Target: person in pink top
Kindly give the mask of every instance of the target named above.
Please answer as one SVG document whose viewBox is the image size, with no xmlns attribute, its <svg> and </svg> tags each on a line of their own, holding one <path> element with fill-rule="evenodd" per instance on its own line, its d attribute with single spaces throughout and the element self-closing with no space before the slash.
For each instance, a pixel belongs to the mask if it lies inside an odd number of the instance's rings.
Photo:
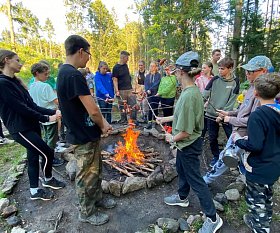
<svg viewBox="0 0 280 233">
<path fill-rule="evenodd" d="M 213 76 L 212 70 L 213 68 L 213 64 L 210 62 L 205 62 L 202 66 L 202 71 L 198 77 L 196 78 L 195 83 L 196 85 L 199 89 L 202 94 L 204 90 L 209 82 Z"/>
<path fill-rule="evenodd" d="M 196 85 L 199 89 L 201 93 L 202 94 L 207 85 L 212 78 L 214 76 L 212 72 L 213 68 L 213 64 L 210 62 L 204 62 L 202 66 L 202 71 L 198 77 L 196 78 L 195 83 Z M 204 118 L 204 129 L 203 129 L 201 137 L 204 139 L 205 135 L 207 131 L 207 121 L 205 117 Z"/>
</svg>

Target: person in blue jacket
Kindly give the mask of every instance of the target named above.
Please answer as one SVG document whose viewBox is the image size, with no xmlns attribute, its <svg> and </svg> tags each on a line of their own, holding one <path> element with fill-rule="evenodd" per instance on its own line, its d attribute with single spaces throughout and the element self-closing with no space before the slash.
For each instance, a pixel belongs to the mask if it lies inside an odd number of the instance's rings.
<svg viewBox="0 0 280 233">
<path fill-rule="evenodd" d="M 156 62 L 151 62 L 150 67 L 149 74 L 146 75 L 144 83 L 145 87 L 145 92 L 147 96 L 148 101 L 156 116 L 157 114 L 158 116 L 158 108 L 160 100 L 160 97 L 156 95 L 158 91 L 159 85 L 161 80 L 161 76 L 159 72 L 158 71 L 158 66 Z M 148 122 L 147 129 L 150 129 L 155 127 L 155 124 L 153 124 L 153 120 L 155 120 L 151 109 L 149 109 L 148 118 Z"/>
<path fill-rule="evenodd" d="M 95 79 L 96 95 L 101 112 L 109 124 L 111 123 L 112 117 L 111 111 L 112 109 L 112 103 L 114 100 L 114 89 L 112 77 L 111 73 L 107 72 L 108 70 L 108 66 L 106 62 L 102 61 L 101 61 L 98 66 L 98 70 L 95 75 Z"/>
</svg>

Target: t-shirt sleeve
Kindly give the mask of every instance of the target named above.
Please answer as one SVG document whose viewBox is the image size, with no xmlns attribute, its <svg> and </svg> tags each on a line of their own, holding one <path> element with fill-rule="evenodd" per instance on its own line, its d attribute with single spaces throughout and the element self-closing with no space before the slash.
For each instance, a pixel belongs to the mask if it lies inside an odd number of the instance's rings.
<svg viewBox="0 0 280 233">
<path fill-rule="evenodd" d="M 119 78 L 119 75 L 118 68 L 119 67 L 115 66 L 114 65 L 112 73 L 112 77 L 117 78 Z"/>
<path fill-rule="evenodd" d="M 55 101 L 53 100 L 57 99 L 57 95 L 51 87 L 50 85 L 45 85 L 44 92 L 44 96 L 47 101 L 50 102 Z"/>
<path fill-rule="evenodd" d="M 187 132 L 188 134 L 192 134 L 194 130 L 195 126 L 195 120 L 194 122 L 195 117 L 194 115 L 193 104 L 194 104 L 192 99 L 185 99 L 183 105 L 181 106 L 184 110 L 179 112 L 177 123 L 178 122 L 176 126 L 176 130 Z"/>
<path fill-rule="evenodd" d="M 90 91 L 87 85 L 86 80 L 82 75 L 83 74 L 79 75 L 77 72 L 75 75 L 70 78 L 72 78 L 71 82 L 72 88 L 70 89 L 69 87 L 69 92 L 67 93 L 68 95 L 68 99 L 72 99 L 76 97 L 81 96 L 91 95 L 90 92 Z"/>
</svg>

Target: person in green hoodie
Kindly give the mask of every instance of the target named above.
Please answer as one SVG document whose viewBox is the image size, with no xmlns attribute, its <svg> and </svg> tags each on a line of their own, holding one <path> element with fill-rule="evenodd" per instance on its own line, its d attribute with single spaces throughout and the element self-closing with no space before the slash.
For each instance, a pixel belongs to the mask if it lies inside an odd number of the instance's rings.
<svg viewBox="0 0 280 233">
<path fill-rule="evenodd" d="M 162 77 L 160 83 L 158 91 L 156 95 L 160 97 L 160 100 L 163 112 L 164 117 L 172 116 L 173 114 L 173 108 L 175 99 L 176 91 L 177 80 L 175 75 L 171 75 L 171 71 L 170 70 L 171 66 L 168 66 L 165 68 L 166 76 Z M 168 126 L 171 126 L 172 124 L 173 123 L 169 122 L 165 124 Z"/>
<path fill-rule="evenodd" d="M 220 122 L 220 118 L 218 116 L 217 110 L 232 111 L 238 95 L 239 93 L 239 79 L 234 75 L 233 71 L 234 61 L 230 58 L 224 58 L 218 62 L 219 70 L 219 75 L 212 78 L 206 87 L 203 93 L 203 97 L 207 102 L 206 115 L 208 119 L 207 125 L 208 129 L 210 146 L 213 157 L 210 166 L 212 166 L 218 161 L 220 153 L 218 143 L 219 127 L 220 123 L 222 123 L 222 126 L 226 134 L 227 138 L 229 138 L 232 132 L 232 127 L 231 125 Z"/>
</svg>

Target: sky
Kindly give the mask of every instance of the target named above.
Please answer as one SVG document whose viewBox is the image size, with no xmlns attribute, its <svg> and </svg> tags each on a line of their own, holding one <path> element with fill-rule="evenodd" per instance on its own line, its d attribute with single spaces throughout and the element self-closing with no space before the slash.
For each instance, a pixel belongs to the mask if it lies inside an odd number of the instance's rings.
<svg viewBox="0 0 280 233">
<path fill-rule="evenodd" d="M 63 3 L 63 0 L 21 0 L 21 1 L 25 7 L 32 11 L 32 13 L 38 17 L 40 25 L 44 25 L 46 18 L 50 18 L 55 28 L 56 40 L 58 43 L 62 43 L 66 38 L 69 34 L 67 30 L 66 23 L 65 25 L 66 20 L 65 16 L 66 10 Z M 101 0 L 109 11 L 111 12 L 113 7 L 114 8 L 118 18 L 117 24 L 122 27 L 125 22 L 125 14 L 127 14 L 129 18 L 129 21 L 138 21 L 138 15 L 132 12 L 134 11 L 127 8 L 135 4 L 133 0 Z M 0 33 L 6 28 L 8 28 L 8 22 L 7 17 L 0 13 Z M 6 0 L 0 0 L 0 4 L 6 3 Z M 18 0 L 12 0 L 12 4 L 20 1 Z"/>
</svg>

